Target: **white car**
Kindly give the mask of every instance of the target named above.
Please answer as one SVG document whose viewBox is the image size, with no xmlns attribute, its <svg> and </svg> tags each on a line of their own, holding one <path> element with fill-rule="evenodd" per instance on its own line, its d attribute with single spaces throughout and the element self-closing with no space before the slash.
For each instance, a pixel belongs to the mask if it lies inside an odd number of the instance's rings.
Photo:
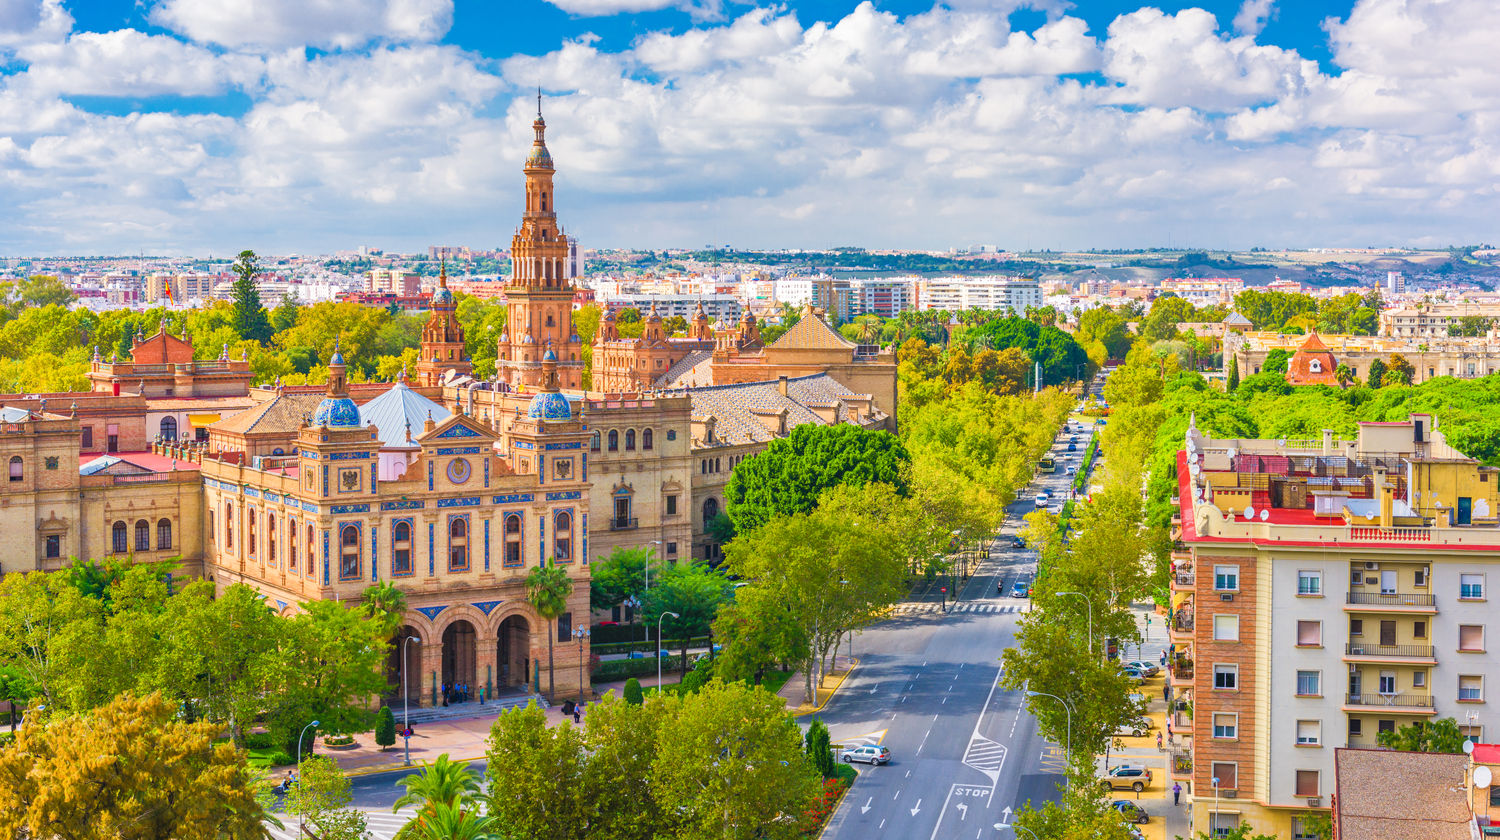
<svg viewBox="0 0 1500 840">
<path fill-rule="evenodd" d="M 1039 509 L 1046 508 L 1050 500 L 1050 494 L 1046 492 L 1040 492 L 1035 497 L 1035 507 Z"/>
</svg>

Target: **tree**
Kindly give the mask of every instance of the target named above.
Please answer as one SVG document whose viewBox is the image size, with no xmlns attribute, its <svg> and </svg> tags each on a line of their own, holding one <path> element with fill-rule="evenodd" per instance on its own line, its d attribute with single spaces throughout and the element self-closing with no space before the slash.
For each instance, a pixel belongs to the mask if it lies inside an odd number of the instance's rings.
<svg viewBox="0 0 1500 840">
<path fill-rule="evenodd" d="M 243 755 L 230 744 L 214 743 L 220 727 L 211 723 L 186 723 L 176 718 L 176 709 L 159 695 L 137 698 L 126 694 L 90 714 L 54 716 L 44 725 L 27 724 L 12 742 L 0 747 L 0 836 L 97 840 L 217 840 L 224 837 L 263 837 L 266 815 L 254 792 L 260 775 L 246 765 Z"/>
<path fill-rule="evenodd" d="M 971 349 L 982 346 L 999 351 L 1008 348 L 1019 348 L 1042 367 L 1042 385 L 1057 385 L 1086 378 L 1092 369 L 1093 362 L 1074 337 L 1056 327 L 1044 327 L 1026 319 L 1012 316 L 996 319 L 964 331 L 962 340 Z"/>
<path fill-rule="evenodd" d="M 15 733 L 21 707 L 27 704 L 36 693 L 36 688 L 18 666 L 4 664 L 0 669 L 0 700 L 10 704 L 9 720 L 11 733 Z"/>
<path fill-rule="evenodd" d="M 657 762 L 660 742 L 671 735 L 664 722 L 659 699 L 654 698 L 650 707 L 629 703 L 608 695 L 603 701 L 590 706 L 583 734 L 587 763 L 584 773 L 582 795 L 589 808 L 587 836 L 625 840 L 646 840 L 674 836 L 669 830 L 670 818 L 678 803 L 656 795 L 651 786 L 652 767 Z"/>
<path fill-rule="evenodd" d="M 1467 738 L 1454 718 L 1449 717 L 1427 721 L 1417 721 L 1394 730 L 1382 730 L 1377 733 L 1377 740 L 1381 747 L 1403 751 L 1449 753 L 1456 754 L 1462 752 L 1462 745 Z"/>
<path fill-rule="evenodd" d="M 274 332 L 279 333 L 295 326 L 299 315 L 300 308 L 297 303 L 296 295 L 290 293 L 282 297 L 281 301 L 270 313 L 270 322 Z"/>
<path fill-rule="evenodd" d="M 240 253 L 231 268 L 237 277 L 232 286 L 234 326 L 240 337 L 264 344 L 270 341 L 273 334 L 270 320 L 262 305 L 256 278 L 262 271 L 255 251 L 245 250 Z"/>
<path fill-rule="evenodd" d="M 1097 343 L 1105 350 L 1104 358 L 1124 358 L 1130 347 L 1131 339 L 1126 315 L 1116 308 L 1100 306 L 1086 310 L 1078 316 L 1078 326 L 1075 336 L 1079 342 L 1086 344 Z"/>
<path fill-rule="evenodd" d="M 644 594 L 646 569 L 648 562 L 655 566 L 655 549 L 648 547 L 616 547 L 608 556 L 591 564 L 590 593 L 591 610 L 606 611 L 622 604 L 626 599 L 633 596 L 639 599 Z"/>
<path fill-rule="evenodd" d="M 57 691 L 56 683 L 65 673 L 57 659 L 55 647 L 72 625 L 97 627 L 103 611 L 101 603 L 82 594 L 63 575 L 33 572 L 8 574 L 0 579 L 0 663 L 17 668 L 33 690 L 33 694 L 51 704 Z"/>
<path fill-rule="evenodd" d="M 1212 833 L 1200 831 L 1194 834 L 1192 840 L 1212 840 L 1216 838 L 1220 840 L 1277 840 L 1276 835 L 1270 835 L 1254 832 L 1248 823 L 1242 822 L 1234 828 L 1226 830 L 1219 830 Z"/>
<path fill-rule="evenodd" d="M 623 691 L 624 693 L 623 700 L 629 704 L 639 706 L 644 703 L 644 697 L 641 685 L 637 678 L 631 677 L 626 682 Z"/>
<path fill-rule="evenodd" d="M 397 839 L 402 840 L 411 837 L 418 827 L 432 820 L 440 806 L 460 809 L 465 799 L 479 796 L 481 789 L 478 776 L 464 764 L 452 761 L 445 752 L 432 763 L 424 766 L 420 773 L 409 774 L 397 782 L 406 790 L 392 805 L 393 812 L 409 806 L 417 807 L 418 815 L 398 832 Z"/>
<path fill-rule="evenodd" d="M 373 740 L 381 747 L 382 752 L 396 743 L 396 725 L 393 712 L 389 706 L 382 706 L 377 714 Z"/>
<path fill-rule="evenodd" d="M 1267 352 L 1261 367 L 1261 373 L 1287 373 L 1290 355 L 1285 349 L 1277 348 Z"/>
<path fill-rule="evenodd" d="M 407 823 L 397 835 L 405 840 L 493 840 L 497 835 L 490 830 L 500 824 L 494 818 L 482 815 L 466 807 L 438 803 L 429 814 L 418 817 Z"/>
<path fill-rule="evenodd" d="M 1240 381 L 1240 373 L 1236 355 L 1231 354 L 1229 370 L 1227 380 L 1227 390 L 1232 392 L 1238 388 Z"/>
<path fill-rule="evenodd" d="M 333 601 L 312 600 L 302 603 L 302 611 L 289 619 L 274 618 L 274 633 L 279 637 L 281 653 L 272 681 L 271 697 L 265 701 L 272 734 L 293 752 L 302 728 L 311 720 L 319 720 L 321 731 L 338 734 L 366 731 L 373 723 L 374 714 L 367 701 L 390 688 L 384 676 L 384 665 L 389 655 L 390 641 L 385 625 L 370 620 L 362 608 Z"/>
<path fill-rule="evenodd" d="M 1367 382 L 1371 388 L 1380 388 L 1384 383 L 1384 378 L 1387 371 L 1385 363 L 1381 360 L 1377 358 L 1371 362 L 1368 372 Z"/>
<path fill-rule="evenodd" d="M 548 635 L 548 673 L 549 697 L 555 697 L 555 677 L 554 642 L 556 635 L 556 620 L 567 610 L 567 599 L 572 594 L 573 584 L 565 569 L 554 565 L 534 567 L 526 579 L 528 600 L 542 620 L 550 624 Z"/>
<path fill-rule="evenodd" d="M 1172 295 L 1158 298 L 1154 301 L 1148 314 L 1139 327 L 1139 334 L 1151 341 L 1170 339 L 1178 333 L 1178 323 L 1194 320 L 1196 310 L 1192 303 L 1181 297 Z"/>
<path fill-rule="evenodd" d="M 313 835 L 322 840 L 365 840 L 367 821 L 364 812 L 350 806 L 353 800 L 348 779 L 335 761 L 325 756 L 314 756 L 303 761 L 298 768 L 298 782 L 286 797 L 286 811 L 298 815 L 311 826 Z"/>
<path fill-rule="evenodd" d="M 1342 387 L 1348 387 L 1356 381 L 1353 373 L 1347 364 L 1339 363 L 1336 368 L 1335 373 L 1335 381 Z"/>
<path fill-rule="evenodd" d="M 644 609 L 646 616 L 661 616 L 665 613 L 676 613 L 678 617 L 666 616 L 663 628 L 681 641 L 682 670 L 686 673 L 689 642 L 692 637 L 707 633 L 720 605 L 727 601 L 733 585 L 724 575 L 701 563 L 680 563 L 665 568 L 647 594 Z"/>
<path fill-rule="evenodd" d="M 836 767 L 832 751 L 829 729 L 820 719 L 814 717 L 807 730 L 804 737 L 805 749 L 808 760 L 821 774 L 825 778 L 834 778 L 836 774 Z"/>
<path fill-rule="evenodd" d="M 1393 354 L 1386 365 L 1386 372 L 1383 378 L 1383 385 L 1410 385 L 1414 381 L 1415 369 L 1407 359 L 1401 354 Z"/>
<path fill-rule="evenodd" d="M 367 616 L 381 626 L 387 639 L 393 639 L 400 630 L 407 607 L 406 599 L 404 593 L 389 581 L 381 581 L 366 588 L 361 597 L 361 603 Z"/>
<path fill-rule="evenodd" d="M 884 483 L 904 497 L 909 491 L 907 473 L 911 458 L 899 438 L 883 430 L 865 430 L 853 424 L 843 423 L 830 426 L 806 424 L 795 427 L 789 436 L 771 441 L 766 450 L 745 460 L 735 468 L 724 491 L 728 512 L 741 538 L 778 515 L 808 512 L 816 505 L 820 492 L 838 485 L 860 486 L 872 482 Z"/>
<path fill-rule="evenodd" d="M 545 714 L 534 702 L 507 710 L 496 719 L 489 734 L 486 769 L 488 814 L 519 837 L 554 837 L 587 836 L 591 806 L 584 783 L 588 760 L 582 731 L 568 722 L 549 728 Z"/>
</svg>

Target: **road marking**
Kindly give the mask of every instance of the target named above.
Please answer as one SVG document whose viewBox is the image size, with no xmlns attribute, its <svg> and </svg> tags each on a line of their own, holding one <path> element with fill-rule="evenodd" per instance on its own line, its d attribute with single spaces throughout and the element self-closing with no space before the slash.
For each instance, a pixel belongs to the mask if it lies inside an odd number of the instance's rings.
<svg viewBox="0 0 1500 840">
<path fill-rule="evenodd" d="M 878 827 L 878 829 L 883 829 L 884 826 L 886 821 L 885 819 L 882 819 Z"/>
<path fill-rule="evenodd" d="M 922 800 L 923 799 L 919 798 L 916 804 L 910 811 L 911 814 L 914 818 L 919 811 Z"/>
<path fill-rule="evenodd" d="M 861 813 L 863 814 L 867 813 L 870 808 L 873 801 L 873 797 L 870 798 L 865 805 L 861 806 Z"/>
<path fill-rule="evenodd" d="M 893 800 L 899 799 L 899 796 L 902 790 L 898 788 L 898 789 L 893 796 Z"/>
</svg>

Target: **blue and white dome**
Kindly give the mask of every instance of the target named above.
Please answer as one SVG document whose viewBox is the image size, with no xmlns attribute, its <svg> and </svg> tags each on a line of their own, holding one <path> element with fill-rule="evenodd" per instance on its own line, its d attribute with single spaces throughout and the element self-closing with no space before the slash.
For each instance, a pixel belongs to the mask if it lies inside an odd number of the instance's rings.
<svg viewBox="0 0 1500 840">
<path fill-rule="evenodd" d="M 571 419 L 571 408 L 568 399 L 560 393 L 554 392 L 538 393 L 531 401 L 528 410 L 528 417 L 545 421 L 565 421 Z"/>
<path fill-rule="evenodd" d="M 432 303 L 436 305 L 444 305 L 453 303 L 453 296 L 451 291 L 445 286 L 441 286 L 433 292 Z"/>
<path fill-rule="evenodd" d="M 558 361 L 558 358 L 553 350 L 549 348 L 545 352 L 542 358 L 543 361 L 550 361 L 554 362 Z"/>
<path fill-rule="evenodd" d="M 329 361 L 329 365 L 344 365 L 346 364 L 343 356 L 336 343 L 334 351 Z"/>
<path fill-rule="evenodd" d="M 360 426 L 360 418 L 358 408 L 352 399 L 345 397 L 327 397 L 320 402 L 313 416 L 313 426 L 356 428 Z"/>
</svg>

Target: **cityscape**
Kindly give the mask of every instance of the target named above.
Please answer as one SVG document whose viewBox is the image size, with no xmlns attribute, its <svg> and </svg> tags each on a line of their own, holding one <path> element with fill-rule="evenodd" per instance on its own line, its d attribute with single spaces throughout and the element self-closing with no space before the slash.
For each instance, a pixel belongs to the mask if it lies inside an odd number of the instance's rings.
<svg viewBox="0 0 1500 840">
<path fill-rule="evenodd" d="M 311 4 L 214 0 L 0 0 L 0 462 L 0 800 L 0 837 L 18 840 L 448 840 L 895 837 L 1012 840 L 1460 840 L 1500 834 L 1500 719 L 1488 719 L 1487 573 L 1500 561 L 1500 251 L 1495 197 L 1493 11 L 1477 0 L 1002 3 L 916 0 L 348 0 Z"/>
</svg>

